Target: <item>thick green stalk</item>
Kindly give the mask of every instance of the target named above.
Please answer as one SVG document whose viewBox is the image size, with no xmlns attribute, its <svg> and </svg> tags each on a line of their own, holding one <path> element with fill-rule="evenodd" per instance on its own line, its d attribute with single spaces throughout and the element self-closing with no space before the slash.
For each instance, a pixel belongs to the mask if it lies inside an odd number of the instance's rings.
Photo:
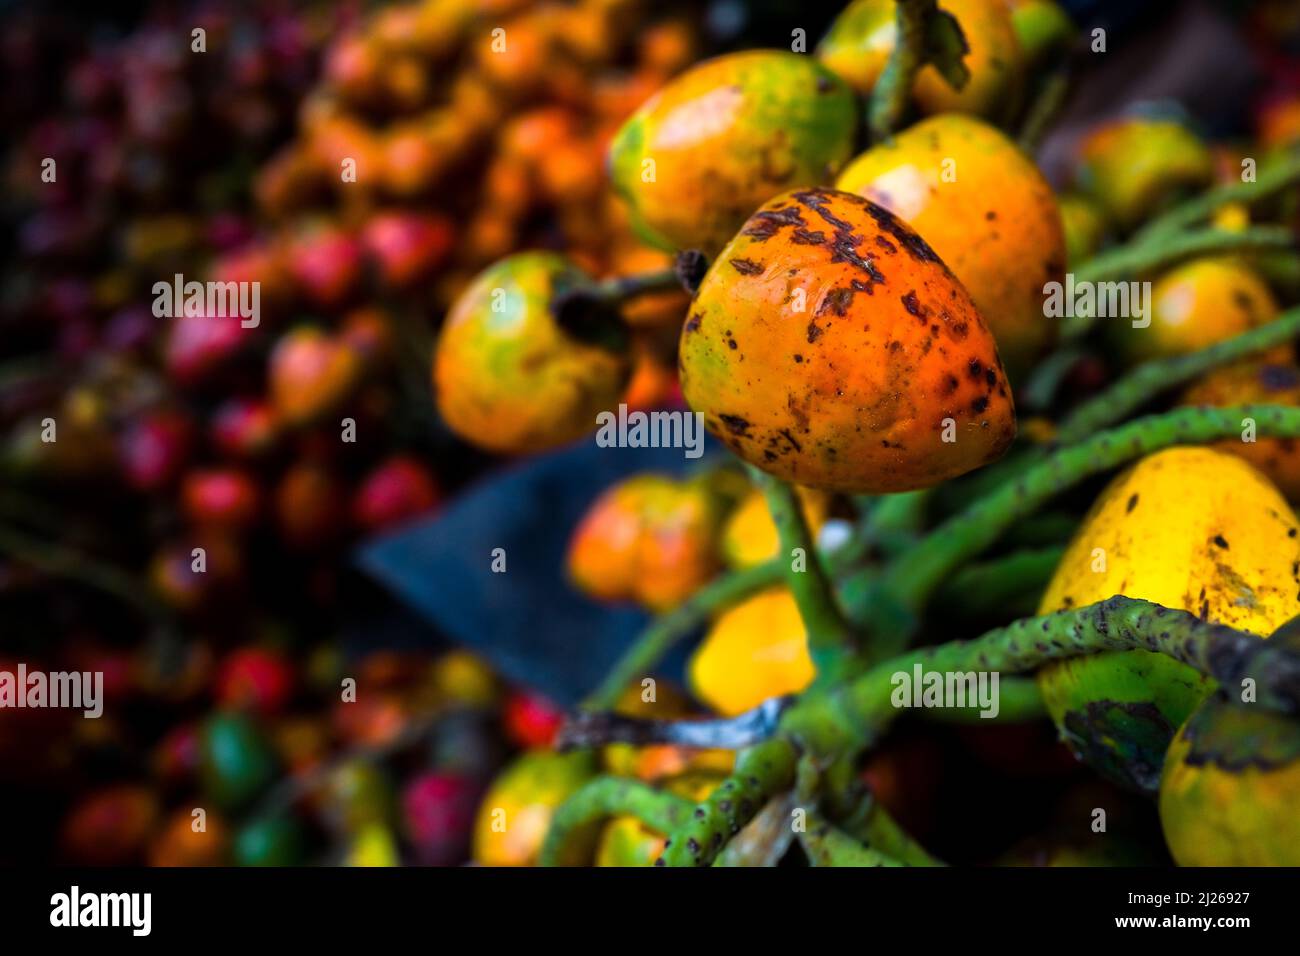
<svg viewBox="0 0 1300 956">
<path fill-rule="evenodd" d="M 779 544 L 778 560 L 784 563 L 784 577 L 799 609 L 807 634 L 810 655 L 820 674 L 833 666 L 854 646 L 853 636 L 840 608 L 804 515 L 800 501 L 791 486 L 751 466 L 750 473 L 755 483 L 763 492 L 778 534 Z M 801 560 L 795 561 L 795 552 L 801 554 Z"/>
<path fill-rule="evenodd" d="M 1133 242 L 1095 256 L 1074 270 L 1075 284 L 1094 283 L 1124 279 L 1138 274 L 1156 271 L 1189 257 L 1217 253 L 1263 249 L 1285 249 L 1294 245 L 1294 239 L 1287 227 L 1271 226 L 1254 226 L 1238 231 L 1209 228 L 1182 233 L 1160 234 L 1142 242 Z M 1087 333 L 1096 321 L 1096 316 L 1090 313 L 1076 315 L 1063 323 L 1061 339 L 1067 343 Z"/>
<path fill-rule="evenodd" d="M 1053 453 L 998 490 L 982 498 L 938 527 L 892 565 L 883 579 L 883 591 L 891 593 L 908 608 L 921 609 L 939 585 L 962 564 L 988 547 L 1011 525 L 1029 515 L 1054 496 L 1089 477 L 1169 446 L 1215 442 L 1241 436 L 1244 418 L 1254 419 L 1259 437 L 1300 438 L 1300 409 L 1266 405 L 1250 405 L 1224 408 L 1180 408 L 1164 414 L 1140 418 Z"/>
<path fill-rule="evenodd" d="M 739 754 L 733 774 L 694 809 L 685 825 L 675 829 L 657 865 L 678 866 L 709 866 L 731 837 L 740 831 L 765 805 L 773 795 L 787 789 L 794 783 L 797 754 L 795 749 L 784 737 L 775 737 Z"/>
<path fill-rule="evenodd" d="M 1080 440 L 1097 430 L 1122 419 L 1158 395 L 1215 368 L 1284 343 L 1300 336 L 1300 308 L 1292 308 L 1269 323 L 1188 354 L 1144 362 L 1093 398 L 1075 408 L 1061 423 L 1057 431 L 1056 443 L 1065 444 Z"/>
<path fill-rule="evenodd" d="M 589 837 L 596 825 L 608 817 L 632 815 L 651 829 L 661 833 L 669 833 L 686 823 L 695 805 L 689 800 L 654 788 L 635 780 L 615 777 L 601 777 L 587 783 L 561 804 L 554 813 L 538 860 L 541 866 L 582 865 L 591 861 L 581 859 L 583 838 Z"/>
<path fill-rule="evenodd" d="M 927 20 L 935 13 L 936 0 L 898 0 L 895 10 L 897 33 L 893 48 L 873 90 L 869 104 L 868 121 L 872 141 L 877 142 L 888 138 L 899 125 L 908 107 L 915 78 L 926 61 Z"/>
<path fill-rule="evenodd" d="M 855 805 L 851 813 L 836 822 L 846 833 L 905 865 L 920 867 L 937 867 L 946 865 L 933 856 L 897 823 L 865 785 L 858 784 L 853 793 Z"/>
<path fill-rule="evenodd" d="M 1300 157 L 1290 157 L 1265 167 L 1259 174 L 1255 182 L 1236 182 L 1219 186 L 1180 204 L 1149 222 L 1134 238 L 1141 241 L 1176 230 L 1208 218 L 1220 207 L 1231 202 L 1256 202 L 1300 180 Z"/>
<path fill-rule="evenodd" d="M 830 742 L 838 753 L 847 744 L 866 747 L 878 739 L 893 720 L 907 709 L 895 706 L 896 674 L 912 674 L 919 664 L 923 672 L 972 672 L 1021 673 L 1035 670 L 1047 661 L 1111 650 L 1145 650 L 1165 654 L 1231 687 L 1247 676 L 1256 680 L 1256 705 L 1289 713 L 1300 712 L 1300 656 L 1294 648 L 1202 619 L 1190 613 L 1119 595 L 1086 607 L 1021 620 L 970 641 L 958 641 L 915 650 L 872 668 L 851 682 L 819 695 L 810 695 L 786 715 L 782 731 L 823 748 Z"/>
<path fill-rule="evenodd" d="M 810 814 L 807 831 L 799 834 L 799 839 L 812 865 L 819 867 L 895 867 L 905 865 L 874 848 L 866 846 L 819 816 Z"/>
<path fill-rule="evenodd" d="M 955 608 L 965 617 L 998 611 L 1002 607 L 1027 595 L 1040 593 L 1051 578 L 1065 550 L 1061 544 L 1039 548 L 1016 551 L 989 561 L 962 568 L 943 584 L 937 593 L 936 601 L 940 606 Z"/>
</svg>

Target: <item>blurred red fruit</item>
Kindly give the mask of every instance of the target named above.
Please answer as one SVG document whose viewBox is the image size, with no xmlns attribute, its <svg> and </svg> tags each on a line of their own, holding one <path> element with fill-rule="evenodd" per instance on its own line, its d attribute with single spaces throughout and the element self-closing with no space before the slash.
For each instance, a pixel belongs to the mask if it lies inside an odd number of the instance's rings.
<svg viewBox="0 0 1300 956">
<path fill-rule="evenodd" d="M 564 719 L 564 713 L 540 695 L 524 691 L 514 691 L 508 697 L 503 707 L 502 718 L 503 727 L 508 738 L 518 746 L 525 749 L 550 747 Z"/>
<path fill-rule="evenodd" d="M 152 768 L 163 783 L 174 785 L 192 781 L 198 768 L 200 757 L 200 740 L 197 726 L 193 724 L 184 724 L 171 729 L 155 747 L 152 756 Z"/>
<path fill-rule="evenodd" d="M 166 346 L 165 362 L 168 373 L 173 380 L 184 387 L 202 382 L 211 375 L 256 338 L 259 327 L 243 327 L 241 318 L 230 316 L 208 316 L 204 315 L 169 319 L 171 327 Z"/>
<path fill-rule="evenodd" d="M 395 456 L 382 463 L 367 476 L 356 492 L 353 501 L 353 514 L 355 522 L 366 530 L 375 531 L 398 524 L 432 509 L 440 499 L 439 489 L 429 469 L 420 461 L 410 456 Z"/>
<path fill-rule="evenodd" d="M 261 399 L 245 398 L 231 398 L 220 404 L 213 414 L 210 427 L 213 444 L 224 455 L 236 458 L 249 458 L 266 451 L 275 441 L 277 430 L 275 414 L 269 403 Z"/>
<path fill-rule="evenodd" d="M 225 709 L 251 710 L 262 716 L 273 715 L 283 710 L 292 695 L 294 683 L 293 669 L 285 656 L 269 648 L 249 647 L 233 651 L 219 666 L 215 684 L 215 692 L 218 703 Z"/>
<path fill-rule="evenodd" d="M 176 478 L 187 459 L 192 441 L 193 428 L 190 420 L 179 412 L 169 411 L 157 411 L 145 415 L 130 422 L 117 441 L 118 457 L 124 479 L 129 486 L 140 491 L 156 491 L 168 485 Z"/>
<path fill-rule="evenodd" d="M 445 866 L 457 864 L 465 859 L 479 790 L 472 778 L 454 774 L 430 772 L 416 777 L 406 786 L 402 797 L 403 819 L 407 838 L 414 847 L 416 858 L 424 865 Z"/>
<path fill-rule="evenodd" d="M 73 808 L 62 827 L 62 846 L 71 860 L 81 864 L 108 866 L 138 862 L 159 815 L 158 799 L 146 788 L 134 785 L 119 785 L 103 789 L 85 798 Z"/>
<path fill-rule="evenodd" d="M 291 467 L 282 477 L 275 493 L 275 509 L 278 526 L 284 539 L 290 544 L 301 547 L 309 547 L 323 543 L 334 537 L 340 530 L 346 504 L 345 493 L 340 483 L 330 472 L 313 464 L 300 462 Z"/>
<path fill-rule="evenodd" d="M 384 283 L 390 286 L 400 288 L 428 278 L 445 260 L 453 245 L 454 233 L 450 222 L 441 216 L 398 212 L 383 212 L 375 215 L 366 225 L 362 235 L 362 242 L 373 260 Z"/>
<path fill-rule="evenodd" d="M 212 469 L 191 472 L 184 478 L 181 491 L 182 503 L 185 513 L 195 524 L 237 531 L 246 530 L 256 522 L 260 508 L 260 491 L 254 480 L 243 472 L 235 469 Z"/>
<path fill-rule="evenodd" d="M 270 358 L 269 385 L 272 403 L 278 415 L 291 424 L 307 423 L 334 409 L 350 394 L 360 378 L 361 362 L 356 352 L 348 345 L 314 327 L 304 326 L 289 331 L 278 342 Z"/>
</svg>

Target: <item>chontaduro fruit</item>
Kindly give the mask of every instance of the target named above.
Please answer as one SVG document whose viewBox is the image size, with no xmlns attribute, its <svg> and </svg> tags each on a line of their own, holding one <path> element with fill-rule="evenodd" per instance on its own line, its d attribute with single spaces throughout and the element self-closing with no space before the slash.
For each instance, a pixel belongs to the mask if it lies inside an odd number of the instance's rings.
<svg viewBox="0 0 1300 956">
<path fill-rule="evenodd" d="M 680 340 L 679 361 L 683 394 L 711 431 L 741 458 L 782 479 L 818 489 L 849 492 L 899 492 L 932 486 L 999 458 L 1016 435 L 1012 397 L 992 334 L 963 286 L 920 235 L 883 207 L 850 193 L 820 188 L 778 195 L 756 211 L 710 267 L 692 303 Z"/>
<path fill-rule="evenodd" d="M 627 120 L 611 142 L 609 158 L 613 186 L 628 203 L 641 236 L 666 248 L 699 249 L 710 256 L 723 246 L 754 208 L 780 191 L 827 182 L 852 153 L 859 109 L 851 88 L 812 57 L 781 51 L 760 50 L 734 53 L 703 62 L 671 81 Z"/>
</svg>

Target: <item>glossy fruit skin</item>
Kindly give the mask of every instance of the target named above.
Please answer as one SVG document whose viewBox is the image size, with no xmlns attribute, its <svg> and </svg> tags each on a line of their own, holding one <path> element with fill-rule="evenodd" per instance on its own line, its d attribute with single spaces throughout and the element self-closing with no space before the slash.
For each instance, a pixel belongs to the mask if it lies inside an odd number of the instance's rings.
<svg viewBox="0 0 1300 956">
<path fill-rule="evenodd" d="M 545 750 L 527 751 L 505 768 L 492 784 L 480 805 L 474 827 L 473 858 L 479 864 L 491 866 L 527 866 L 535 864 L 553 811 L 595 773 L 596 763 L 590 754 L 582 752 L 559 754 Z M 494 829 L 494 821 L 503 820 L 503 828 Z M 504 811 L 504 817 L 496 814 L 496 810 Z"/>
<path fill-rule="evenodd" d="M 645 238 L 668 249 L 698 249 L 710 256 L 723 246 L 754 209 L 780 191 L 827 182 L 851 154 L 857 122 L 856 98 L 846 84 L 811 57 L 782 51 L 759 50 L 730 54 L 702 62 L 670 82 L 651 98 L 619 129 L 610 146 L 610 171 L 616 191 L 628 202 Z M 653 160 L 653 181 L 648 182 L 647 164 Z"/>
<path fill-rule="evenodd" d="M 452 430 L 472 443 L 503 454 L 539 452 L 569 442 L 595 429 L 598 412 L 615 409 L 630 371 L 625 356 L 578 340 L 560 327 L 550 308 L 555 293 L 592 281 L 565 257 L 550 252 L 528 252 L 509 256 L 480 273 L 453 306 L 442 329 L 435 354 L 433 376 L 439 411 Z"/>
<path fill-rule="evenodd" d="M 999 458 L 1015 436 L 1015 417 L 1011 395 L 992 334 L 966 291 L 923 238 L 889 211 L 861 197 L 827 188 L 777 196 L 756 212 L 709 269 L 692 304 L 678 350 L 683 393 L 693 409 L 704 414 L 706 427 L 743 459 L 785 480 L 819 489 L 849 492 L 896 492 L 928 487 Z"/>
<path fill-rule="evenodd" d="M 1150 300 L 1150 327 L 1136 329 L 1129 320 L 1108 320 L 1111 337 L 1132 362 L 1195 351 L 1271 321 L 1279 312 L 1278 306 L 1268 286 L 1248 264 L 1236 257 L 1212 257 L 1190 260 L 1163 274 L 1152 284 Z M 1286 360 L 1294 354 L 1290 345 L 1268 352 L 1271 357 Z"/>
<path fill-rule="evenodd" d="M 631 477 L 605 492 L 591 507 L 575 531 L 568 552 L 569 577 L 585 593 L 602 600 L 635 600 L 651 609 L 666 610 L 678 604 L 705 583 L 718 568 L 717 537 L 722 517 L 720 505 L 703 482 L 679 481 L 661 475 L 648 474 Z"/>
<path fill-rule="evenodd" d="M 950 86 L 933 66 L 923 67 L 913 86 L 913 100 L 923 114 L 958 112 L 1001 118 L 1009 115 L 1020 100 L 1025 79 L 1024 57 L 1005 0 L 947 0 L 940 6 L 957 18 L 971 51 L 963 58 L 972 75 L 961 91 Z M 815 51 L 818 58 L 865 96 L 873 90 L 897 39 L 895 4 L 890 0 L 856 0 L 841 13 Z"/>
<path fill-rule="evenodd" d="M 1300 557 L 1296 518 L 1276 488 L 1256 470 L 1238 458 L 1205 448 L 1180 446 L 1148 456 L 1112 481 L 1079 527 L 1041 601 L 1040 613 L 1083 606 L 1120 594 L 1196 613 L 1212 621 L 1266 636 L 1300 611 L 1295 563 Z M 1212 688 L 1214 683 L 1191 668 L 1164 655 L 1135 649 L 1056 661 L 1039 670 L 1038 680 L 1048 711 L 1066 741 L 1080 757 L 1119 784 L 1150 792 L 1156 788 L 1164 753 L 1174 731 Z M 1093 571 L 1097 548 L 1104 550 L 1104 571 Z"/>
<path fill-rule="evenodd" d="M 1182 192 L 1208 186 L 1213 178 L 1213 158 L 1209 150 L 1197 136 L 1176 121 L 1141 117 L 1127 117 L 1105 123 L 1091 131 L 1080 144 L 1075 186 L 1099 202 L 1111 220 L 1126 232 Z"/>
<path fill-rule="evenodd" d="M 1054 340 L 1059 323 L 1044 317 L 1044 285 L 1064 281 L 1066 261 L 1065 235 L 1054 192 L 1031 159 L 1008 137 L 985 121 L 956 113 L 927 118 L 859 156 L 842 171 L 835 188 L 864 196 L 894 213 L 922 235 L 967 289 L 995 337 L 999 353 L 1013 381 L 1023 376 Z"/>
<path fill-rule="evenodd" d="M 1293 362 L 1279 363 L 1266 360 L 1249 360 L 1215 370 L 1190 387 L 1181 398 L 1180 404 L 1225 407 L 1256 403 L 1300 407 L 1300 368 Z M 1293 504 L 1300 501 L 1300 442 L 1287 438 L 1256 437 L 1255 441 L 1227 440 L 1213 445 L 1217 450 L 1238 456 L 1251 463 L 1270 479 Z"/>
<path fill-rule="evenodd" d="M 551 747 L 556 735 L 564 721 L 564 712 L 539 694 L 516 690 L 507 697 L 502 710 L 502 724 L 507 737 L 521 749 Z"/>
<path fill-rule="evenodd" d="M 1228 687 L 1206 699 L 1181 727 L 1167 753 L 1160 786 L 1159 807 L 1162 826 L 1173 859 L 1181 866 L 1300 866 L 1300 753 L 1300 723 L 1295 716 L 1264 710 L 1254 703 L 1237 702 L 1224 695 L 1242 694 L 1241 688 Z M 1268 638 L 1300 649 L 1300 628 L 1293 619 Z"/>
<path fill-rule="evenodd" d="M 779 544 L 778 533 L 762 491 L 754 490 L 737 506 L 727 519 L 720 545 L 726 563 L 732 568 L 744 568 L 763 563 L 777 555 Z M 812 533 L 815 537 L 828 516 L 830 497 L 812 489 L 797 488 L 805 518 Z"/>
<path fill-rule="evenodd" d="M 691 658 L 687 669 L 690 686 L 696 696 L 724 716 L 732 716 L 756 706 L 771 697 L 802 691 L 814 678 L 814 668 L 807 650 L 806 631 L 792 595 L 783 587 L 762 592 L 736 605 L 719 616 Z"/>
</svg>

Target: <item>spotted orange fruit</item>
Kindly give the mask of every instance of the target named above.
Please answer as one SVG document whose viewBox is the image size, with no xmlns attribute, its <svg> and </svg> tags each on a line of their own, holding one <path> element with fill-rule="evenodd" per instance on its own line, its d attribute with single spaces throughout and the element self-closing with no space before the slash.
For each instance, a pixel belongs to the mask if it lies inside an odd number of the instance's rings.
<svg viewBox="0 0 1300 956">
<path fill-rule="evenodd" d="M 683 394 L 713 432 L 745 460 L 781 478 L 814 488 L 851 492 L 897 492 L 931 486 L 999 458 L 1016 435 L 1012 396 L 992 334 L 968 293 L 925 240 L 885 208 L 854 194 L 822 188 L 785 193 L 760 207 L 712 264 L 692 303 L 679 346 Z"/>
</svg>

